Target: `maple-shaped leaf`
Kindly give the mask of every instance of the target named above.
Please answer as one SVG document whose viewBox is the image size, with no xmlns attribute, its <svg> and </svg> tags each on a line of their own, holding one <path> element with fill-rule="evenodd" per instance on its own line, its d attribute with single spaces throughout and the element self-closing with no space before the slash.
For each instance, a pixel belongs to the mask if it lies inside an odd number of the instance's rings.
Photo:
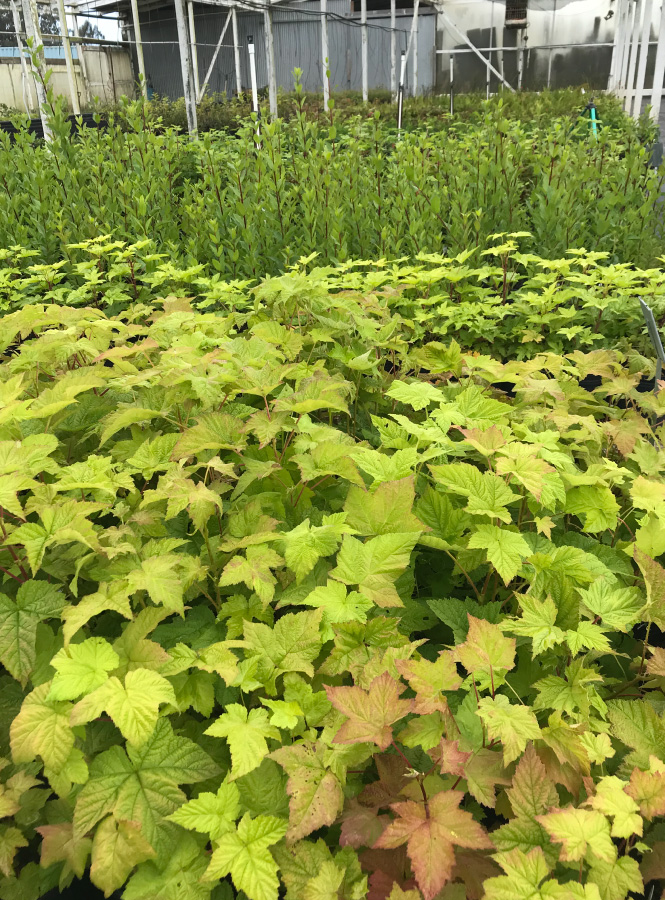
<svg viewBox="0 0 665 900">
<path fill-rule="evenodd" d="M 608 861 L 594 857 L 590 862 L 587 889 L 591 886 L 597 887 L 601 900 L 624 900 L 630 892 L 635 892 L 637 896 L 645 896 L 644 888 L 645 886 L 637 860 L 626 855 Z"/>
<path fill-rule="evenodd" d="M 532 553 L 529 546 L 519 533 L 513 532 L 495 525 L 478 525 L 470 537 L 468 545 L 469 549 L 485 549 L 488 561 L 492 564 L 507 585 L 519 572 L 524 559 Z"/>
<path fill-rule="evenodd" d="M 447 708 L 447 704 L 441 692 L 456 690 L 462 682 L 457 672 L 452 651 L 441 651 L 436 660 L 432 662 L 424 658 L 407 660 L 397 660 L 395 664 L 398 671 L 416 694 L 414 712 L 421 714 L 433 713 L 437 710 L 445 712 Z"/>
<path fill-rule="evenodd" d="M 22 832 L 18 829 L 12 826 L 0 826 L 0 871 L 8 878 L 13 878 L 15 874 L 13 869 L 14 859 L 19 848 L 28 847 L 28 842 Z"/>
<path fill-rule="evenodd" d="M 596 791 L 589 804 L 596 810 L 613 819 L 611 830 L 612 837 L 627 838 L 636 835 L 641 836 L 643 832 L 643 824 L 637 803 L 626 791 L 627 783 L 616 776 L 604 776 L 596 786 Z"/>
<path fill-rule="evenodd" d="M 508 475 L 521 484 L 540 502 L 543 489 L 544 476 L 555 472 L 555 468 L 544 460 L 536 456 L 532 446 L 521 444 L 515 442 L 500 451 L 500 457 L 497 461 L 496 470 L 498 475 Z"/>
<path fill-rule="evenodd" d="M 386 392 L 387 396 L 409 406 L 418 412 L 431 404 L 440 404 L 445 400 L 441 390 L 426 382 L 419 381 L 407 382 L 394 380 Z"/>
<path fill-rule="evenodd" d="M 202 854 L 199 845 L 194 837 L 186 833 L 181 833 L 175 846 L 168 855 L 166 865 L 149 862 L 141 863 L 129 880 L 123 892 L 123 900 L 208 900 L 213 886 L 200 880 L 208 865 L 207 855 Z"/>
<path fill-rule="evenodd" d="M 283 616 L 278 620 L 273 628 L 261 622 L 246 621 L 244 625 L 245 653 L 247 659 L 256 660 L 257 666 L 256 675 L 258 680 L 265 685 L 267 692 L 274 696 L 276 692 L 276 679 L 284 673 L 303 672 L 310 677 L 314 676 L 313 662 L 319 654 L 323 638 L 320 632 L 320 625 L 323 615 L 323 610 L 318 608 L 300 613 L 290 613 Z"/>
<path fill-rule="evenodd" d="M 277 866 L 268 848 L 282 839 L 287 829 L 287 824 L 284 820 L 270 816 L 259 816 L 253 819 L 246 813 L 238 824 L 237 829 L 227 833 L 218 840 L 212 854 L 208 868 L 203 878 L 207 881 L 216 881 L 230 874 L 236 889 L 244 892 L 250 900 L 277 900 L 279 884 L 277 873 Z"/>
<path fill-rule="evenodd" d="M 515 659 L 515 642 L 513 638 L 508 638 L 504 635 L 501 627 L 468 614 L 469 628 L 467 640 L 455 648 L 455 657 L 470 674 L 484 674 L 488 676 L 493 672 L 495 676 L 500 672 L 508 671 L 514 667 Z"/>
<path fill-rule="evenodd" d="M 240 812 L 240 799 L 237 785 L 224 780 L 215 794 L 208 792 L 202 792 L 195 798 L 187 802 L 167 818 L 186 829 L 193 830 L 208 835 L 214 840 L 229 831 L 235 828 L 234 824 Z"/>
<path fill-rule="evenodd" d="M 328 578 L 327 584 L 318 586 L 302 600 L 294 601 L 297 605 L 306 605 L 323 610 L 321 638 L 325 641 L 334 639 L 333 625 L 341 623 L 354 621 L 363 622 L 367 621 L 367 613 L 375 606 L 370 600 L 357 591 L 347 591 L 346 585 Z"/>
<path fill-rule="evenodd" d="M 438 748 L 430 753 L 433 759 L 439 764 L 440 768 L 441 774 L 449 774 L 458 777 L 465 777 L 465 766 L 472 754 L 468 752 L 461 751 L 459 747 L 459 741 L 448 740 L 444 738 L 441 741 Z"/>
<path fill-rule="evenodd" d="M 638 804 L 641 815 L 648 819 L 652 819 L 665 814 L 665 771 L 660 770 L 652 771 L 645 771 L 635 768 L 631 774 L 629 783 L 625 789 L 627 794 Z"/>
<path fill-rule="evenodd" d="M 550 869 L 542 849 L 538 847 L 527 852 L 517 849 L 497 854 L 495 858 L 506 874 L 487 879 L 484 884 L 484 892 L 483 900 L 598 900 L 597 895 L 587 894 L 581 885 L 572 885 L 579 891 L 574 892 L 570 889 L 571 881 L 566 885 L 560 885 L 553 879 L 549 879 Z"/>
<path fill-rule="evenodd" d="M 650 756 L 665 760 L 665 724 L 652 705 L 646 700 L 613 700 L 608 703 L 609 715 L 613 735 L 633 750 L 627 758 L 629 765 L 638 766 L 645 769 L 649 767 Z"/>
<path fill-rule="evenodd" d="M 540 728 L 537 720 L 531 709 L 525 705 L 511 704 L 506 696 L 498 694 L 494 697 L 485 697 L 480 700 L 478 706 L 478 714 L 485 724 L 489 737 L 493 740 L 500 740 L 503 745 L 503 753 L 504 765 L 507 765 L 518 757 L 525 749 L 528 741 L 540 739 Z"/>
<path fill-rule="evenodd" d="M 275 551 L 264 545 L 246 547 L 245 557 L 237 553 L 226 565 L 220 578 L 219 585 L 225 586 L 243 583 L 257 594 L 264 604 L 268 604 L 274 598 L 276 579 L 270 569 L 281 567 L 284 563 L 284 559 Z"/>
<path fill-rule="evenodd" d="M 92 845 L 92 841 L 89 837 L 75 836 L 72 822 L 64 822 L 59 824 L 42 826 L 36 829 L 42 838 L 40 862 L 41 866 L 46 868 L 59 862 L 65 862 L 61 879 L 71 872 L 78 878 L 82 878 L 85 871 L 87 861 Z"/>
<path fill-rule="evenodd" d="M 610 488 L 605 485 L 596 484 L 574 487 L 567 491 L 565 509 L 566 513 L 578 516 L 583 523 L 584 530 L 588 532 L 598 532 L 615 529 L 620 508 Z"/>
<path fill-rule="evenodd" d="M 156 605 L 162 605 L 168 609 L 183 613 L 183 585 L 178 572 L 181 561 L 177 554 L 165 554 L 160 556 L 154 556 L 142 561 L 139 567 L 129 573 L 128 582 L 131 594 L 139 590 L 145 590 Z"/>
<path fill-rule="evenodd" d="M 473 465 L 466 463 L 455 463 L 443 465 L 432 465 L 430 468 L 435 479 L 451 491 L 467 498 L 466 511 L 473 515 L 481 515 L 499 519 L 507 524 L 511 523 L 511 515 L 506 506 L 520 500 L 520 495 L 516 493 L 498 476 L 491 472 L 482 472 Z"/>
<path fill-rule="evenodd" d="M 403 890 L 398 883 L 394 882 L 391 892 L 387 900 L 421 900 L 421 895 L 419 891 L 415 889 L 411 889 Z"/>
<path fill-rule="evenodd" d="M 364 805 L 354 796 L 345 806 L 341 821 L 340 846 L 350 846 L 356 848 L 373 846 L 376 841 L 384 830 L 390 820 L 388 816 L 380 814 L 375 805 Z"/>
<path fill-rule="evenodd" d="M 548 775 L 545 767 L 536 753 L 531 743 L 521 758 L 516 768 L 511 787 L 506 791 L 513 812 L 517 818 L 527 818 L 533 820 L 558 803 L 558 796 L 554 784 Z"/>
<path fill-rule="evenodd" d="M 91 692 L 102 685 L 108 678 L 108 672 L 119 666 L 119 658 L 117 654 L 106 640 L 94 637 L 62 649 L 51 659 L 51 664 L 56 671 L 51 687 L 50 698 L 57 700 L 74 700 L 82 694 Z"/>
<path fill-rule="evenodd" d="M 368 692 L 357 686 L 326 687 L 327 697 L 334 707 L 348 717 L 334 738 L 335 743 L 353 744 L 367 742 L 374 743 L 384 751 L 392 741 L 392 725 L 407 715 L 412 710 L 413 700 L 399 699 L 405 688 L 387 672 L 373 679 Z"/>
<path fill-rule="evenodd" d="M 20 585 L 15 600 L 0 593 L 0 660 L 13 677 L 25 684 L 35 664 L 36 654 L 35 644 L 38 624 L 46 619 L 59 616 L 65 604 L 65 597 L 58 587 L 45 581 L 29 580 Z"/>
<path fill-rule="evenodd" d="M 183 432 L 173 450 L 172 459 L 177 460 L 191 456 L 195 456 L 206 450 L 215 450 L 226 449 L 239 450 L 243 448 L 247 440 L 242 420 L 223 412 L 208 413 L 200 417 L 197 424 Z"/>
<path fill-rule="evenodd" d="M 107 898 L 124 884 L 132 869 L 138 864 L 155 856 L 155 852 L 143 835 L 139 824 L 123 820 L 116 822 L 112 815 L 101 822 L 96 831 L 92 842 L 90 879 L 94 885 L 102 890 Z"/>
<path fill-rule="evenodd" d="M 57 772 L 64 766 L 74 745 L 74 735 L 70 727 L 70 712 L 72 708 L 71 703 L 49 699 L 51 683 L 46 682 L 27 695 L 16 718 L 12 722 L 10 728 L 10 742 L 13 759 L 17 763 L 30 763 L 39 755 L 43 760 L 45 765 Z"/>
<path fill-rule="evenodd" d="M 320 827 L 333 825 L 342 807 L 344 800 L 342 786 L 338 778 L 325 764 L 326 752 L 323 747 L 311 742 L 280 747 L 270 755 L 285 769 L 289 777 L 287 784 L 287 792 L 290 798 L 289 805 L 289 828 L 286 835 L 289 842 L 298 841 Z"/>
<path fill-rule="evenodd" d="M 605 816 L 599 812 L 571 806 L 536 817 L 538 821 L 543 825 L 554 842 L 562 844 L 561 859 L 565 861 L 578 861 L 584 858 L 588 850 L 600 859 L 610 862 L 616 858 L 616 849 L 611 839 L 609 822 Z"/>
<path fill-rule="evenodd" d="M 362 535 L 374 535 L 423 531 L 423 525 L 412 513 L 415 497 L 414 480 L 412 476 L 395 481 L 382 482 L 371 492 L 357 486 L 350 486 L 344 507 L 347 517 L 347 525 Z"/>
<path fill-rule="evenodd" d="M 364 543 L 353 537 L 346 535 L 343 540 L 342 546 L 337 556 L 337 566 L 330 573 L 331 577 L 348 585 L 358 585 L 361 593 L 379 606 L 386 608 L 403 606 L 395 587 L 395 582 L 409 564 L 412 551 L 418 539 L 420 532 L 405 533 L 383 534 L 373 538 Z"/>
<path fill-rule="evenodd" d="M 413 801 L 399 802 L 391 806 L 397 817 L 387 828 L 375 844 L 375 848 L 394 849 L 406 843 L 408 855 L 419 887 L 425 900 L 432 900 L 450 879 L 455 861 L 454 846 L 479 849 L 490 849 L 493 845 L 486 832 L 473 818 L 471 814 L 459 808 L 464 795 L 458 791 L 442 791 L 428 801 L 427 806 Z"/>
<path fill-rule="evenodd" d="M 329 556 L 336 552 L 342 536 L 352 530 L 345 522 L 345 513 L 336 513 L 323 517 L 322 526 L 311 526 L 309 518 L 305 520 L 292 530 L 280 535 L 280 541 L 283 545 L 284 558 L 288 567 L 295 573 L 297 583 L 301 582 L 310 572 L 321 557 Z"/>
<path fill-rule="evenodd" d="M 521 618 L 508 620 L 504 625 L 505 629 L 514 634 L 531 638 L 534 657 L 542 653 L 565 640 L 565 632 L 555 625 L 558 613 L 557 607 L 551 597 L 540 600 L 534 596 L 526 594 L 520 596 Z"/>
<path fill-rule="evenodd" d="M 241 704 L 229 704 L 223 714 L 206 730 L 205 734 L 226 739 L 231 752 L 232 766 L 230 779 L 234 780 L 250 772 L 257 767 L 269 752 L 267 739 L 280 739 L 280 731 L 269 723 L 268 712 L 264 709 L 253 709 L 249 711 Z"/>
<path fill-rule="evenodd" d="M 128 742 L 136 746 L 143 744 L 153 732 L 159 713 L 159 706 L 163 703 L 176 705 L 176 697 L 171 683 L 163 676 L 149 669 L 137 668 L 127 673 L 123 683 L 116 677 L 110 678 L 101 686 L 78 702 L 71 711 L 70 722 L 72 726 L 83 724 L 97 718 L 105 709 Z"/>
<path fill-rule="evenodd" d="M 607 627 L 613 630 L 626 631 L 641 620 L 641 613 L 644 606 L 643 598 L 637 588 L 630 588 L 620 587 L 605 580 L 599 579 L 591 584 L 587 590 L 579 589 L 579 594 L 585 607 Z"/>
<path fill-rule="evenodd" d="M 658 562 L 642 552 L 639 548 L 634 547 L 634 558 L 639 566 L 644 578 L 647 596 L 647 604 L 643 611 L 644 617 L 652 621 L 660 628 L 665 628 L 665 570 Z"/>
</svg>

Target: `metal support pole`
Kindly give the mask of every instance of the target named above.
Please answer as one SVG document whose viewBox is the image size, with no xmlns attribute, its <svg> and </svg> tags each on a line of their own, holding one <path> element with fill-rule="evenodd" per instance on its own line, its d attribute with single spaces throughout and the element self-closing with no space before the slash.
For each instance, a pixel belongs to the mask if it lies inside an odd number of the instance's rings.
<svg viewBox="0 0 665 900">
<path fill-rule="evenodd" d="M 72 108 L 74 115 L 80 115 L 80 107 L 72 54 L 66 14 L 64 0 L 57 0 L 57 7 L 65 59 L 68 82 Z"/>
<path fill-rule="evenodd" d="M 23 30 L 18 8 L 16 4 L 16 0 L 10 0 L 10 5 L 12 13 L 14 27 L 21 64 L 23 101 L 26 112 L 30 114 L 33 108 L 32 95 L 30 88 L 29 70 L 25 54 L 25 49 L 21 35 Z"/>
<path fill-rule="evenodd" d="M 618 71 L 619 75 L 616 89 L 619 94 L 625 91 L 628 71 L 628 64 L 630 52 L 630 40 L 632 32 L 636 6 L 635 0 L 627 0 L 627 8 L 623 34 L 621 58 L 621 65 Z"/>
<path fill-rule="evenodd" d="M 197 89 L 197 101 L 199 103 L 205 93 L 211 75 L 218 57 L 222 44 L 225 35 L 232 17 L 232 10 L 229 10 L 214 51 L 212 59 L 204 79 L 203 85 Z"/>
<path fill-rule="evenodd" d="M 627 0 L 617 0 L 617 6 L 614 18 L 614 37 L 610 67 L 607 86 L 607 91 L 612 92 L 615 88 L 618 78 L 618 70 L 620 67 L 621 38 L 623 33 L 623 24 L 627 4 Z"/>
<path fill-rule="evenodd" d="M 417 97 L 418 89 L 418 45 L 419 23 L 419 0 L 414 0 L 414 6 L 412 32 L 413 36 L 413 80 L 412 95 Z"/>
<path fill-rule="evenodd" d="M 328 75 L 329 48 L 328 39 L 327 1 L 327 0 L 321 0 L 321 30 L 322 52 L 322 73 L 323 101 L 324 111 L 328 111 L 329 107 L 330 87 Z"/>
<path fill-rule="evenodd" d="M 663 88 L 665 77 L 665 3 L 664 1 L 661 10 L 659 27 L 658 40 L 654 69 L 653 84 L 651 99 L 651 117 L 655 122 L 659 121 L 660 112 Z"/>
<path fill-rule="evenodd" d="M 255 54 L 255 46 L 253 40 L 253 36 L 249 35 L 247 39 L 248 41 L 248 50 L 250 66 L 250 77 L 252 101 L 252 109 L 258 116 L 259 110 L 257 84 Z"/>
<path fill-rule="evenodd" d="M 645 80 L 647 62 L 649 50 L 649 43 L 651 31 L 653 0 L 645 0 L 644 5 L 644 12 L 640 46 L 639 63 L 637 69 L 637 76 L 634 95 L 632 99 L 632 114 L 635 118 L 639 118 L 641 111 Z"/>
<path fill-rule="evenodd" d="M 89 99 L 89 88 L 88 90 L 89 79 L 84 49 L 84 43 L 80 41 L 77 45 L 77 53 L 83 82 L 84 92 L 86 99 L 86 103 Z M 79 34 L 78 17 L 74 13 L 71 17 L 74 31 L 74 35 L 78 38 Z"/>
<path fill-rule="evenodd" d="M 519 48 L 517 56 L 517 90 L 521 92 L 523 81 L 524 57 L 524 31 L 520 28 L 519 35 Z"/>
<path fill-rule="evenodd" d="M 238 27 L 237 11 L 235 6 L 231 7 L 232 23 L 232 27 L 234 47 L 234 55 L 236 86 L 236 92 L 239 97 L 242 93 L 242 78 L 241 73 L 240 50 Z"/>
<path fill-rule="evenodd" d="M 639 45 L 639 38 L 642 21 L 643 0 L 636 0 L 635 11 L 633 23 L 625 93 L 624 96 L 624 111 L 629 113 L 634 89 L 636 64 Z"/>
<path fill-rule="evenodd" d="M 449 61 L 450 83 L 450 116 L 454 115 L 454 57 L 452 54 Z"/>
<path fill-rule="evenodd" d="M 278 114 L 277 99 L 277 91 L 275 61 L 273 32 L 272 23 L 272 11 L 270 7 L 266 7 L 264 11 L 264 24 L 266 40 L 266 58 L 268 73 L 269 103 L 270 114 L 272 118 L 276 118 Z"/>
<path fill-rule="evenodd" d="M 198 130 L 197 121 L 197 116 L 191 55 L 186 13 L 183 0 L 175 0 L 175 8 L 180 55 L 183 89 L 187 118 L 189 136 L 195 136 Z"/>
<path fill-rule="evenodd" d="M 37 65 L 35 70 L 31 57 L 30 66 L 33 76 L 44 136 L 46 141 L 52 140 L 52 132 L 47 118 L 46 71 L 43 48 L 43 42 L 39 22 L 36 0 L 22 0 L 22 6 L 26 33 L 32 44 L 32 53 L 35 57 Z"/>
<path fill-rule="evenodd" d="M 394 103 L 397 98 L 396 59 L 396 0 L 390 0 L 390 26 L 391 30 L 390 37 L 390 84 L 392 100 Z"/>
<path fill-rule="evenodd" d="M 403 103 L 404 93 L 404 84 L 406 73 L 406 68 L 407 62 L 406 57 L 406 53 L 402 50 L 401 57 L 400 72 L 398 92 L 398 112 L 397 116 L 398 134 L 401 132 L 402 124 Z"/>
<path fill-rule="evenodd" d="M 555 27 L 557 7 L 557 0 L 554 0 L 549 41 L 552 45 L 554 42 Z M 551 88 L 551 78 L 553 58 L 553 49 L 550 49 L 548 61 L 547 82 L 547 88 Z"/>
<path fill-rule="evenodd" d="M 494 19 L 495 5 L 494 0 L 492 0 L 491 9 L 491 16 L 490 27 L 489 44 L 488 61 L 491 65 L 493 40 L 494 36 Z M 491 83 L 491 75 L 489 67 L 486 70 L 486 99 L 489 100 Z"/>
<path fill-rule="evenodd" d="M 138 5 L 138 0 L 131 0 L 132 21 L 133 27 L 134 37 L 136 44 L 136 50 L 141 88 L 144 99 L 148 99 L 145 64 L 144 60 L 142 39 Z"/>
<path fill-rule="evenodd" d="M 363 103 L 368 103 L 368 41 L 367 18 L 367 0 L 361 0 L 361 59 L 362 81 L 362 97 Z"/>
<path fill-rule="evenodd" d="M 189 31 L 193 72 L 195 93 L 198 102 L 201 95 L 201 90 L 199 78 L 198 63 L 198 54 L 197 50 L 193 0 L 188 0 L 188 13 Z"/>
<path fill-rule="evenodd" d="M 470 40 L 466 34 L 460 30 L 454 22 L 441 7 L 437 7 L 438 14 L 450 31 L 454 32 L 460 40 L 464 42 L 475 54 L 501 81 L 510 91 L 514 92 L 514 88 L 507 82 L 503 76 L 482 54 L 478 49 Z"/>
</svg>

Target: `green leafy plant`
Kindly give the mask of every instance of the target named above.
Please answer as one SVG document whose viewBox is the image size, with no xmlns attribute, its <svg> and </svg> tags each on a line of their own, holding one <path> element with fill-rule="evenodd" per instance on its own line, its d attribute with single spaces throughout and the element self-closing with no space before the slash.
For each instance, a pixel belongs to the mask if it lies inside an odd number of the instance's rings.
<svg viewBox="0 0 665 900">
<path fill-rule="evenodd" d="M 543 352 L 502 360 L 435 337 L 417 317 L 437 305 L 411 302 L 408 283 L 457 283 L 450 273 L 465 261 L 442 259 L 396 268 L 295 271 L 252 287 L 226 285 L 140 258 L 144 249 L 100 242 L 84 248 L 94 262 L 80 274 L 86 290 L 110 291 L 112 265 L 127 295 L 114 304 L 66 305 L 71 274 L 54 265 L 35 274 L 34 296 L 3 318 L 3 358 L 0 364 L 0 663 L 0 753 L 0 898 L 36 898 L 87 874 L 107 896 L 121 889 L 125 900 L 162 898 L 286 900 L 549 897 L 619 900 L 663 876 L 665 736 L 662 699 L 665 658 L 655 639 L 665 629 L 663 392 L 638 392 L 640 377 L 654 372 L 639 355 L 609 348 L 558 349 L 555 328 Z M 593 294 L 610 274 L 588 254 L 550 262 L 527 260 L 505 236 L 488 257 L 488 277 L 501 295 L 523 263 L 546 294 L 569 278 Z M 170 278 L 181 285 L 180 296 L 164 291 Z M 593 392 L 582 385 L 590 373 L 599 379 Z"/>
</svg>

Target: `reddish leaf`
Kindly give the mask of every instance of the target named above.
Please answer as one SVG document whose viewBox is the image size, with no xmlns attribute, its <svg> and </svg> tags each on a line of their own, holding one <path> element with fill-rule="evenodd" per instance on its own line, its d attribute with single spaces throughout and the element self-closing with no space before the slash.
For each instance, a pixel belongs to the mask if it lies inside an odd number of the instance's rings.
<svg viewBox="0 0 665 900">
<path fill-rule="evenodd" d="M 418 885 L 426 900 L 431 900 L 451 878 L 455 861 L 454 845 L 475 849 L 491 848 L 492 844 L 486 833 L 468 812 L 458 808 L 464 795 L 458 791 L 445 791 L 438 794 L 429 801 L 427 806 L 411 801 L 394 803 L 392 809 L 398 815 L 375 844 L 377 848 L 394 849 L 405 843 Z"/>
<path fill-rule="evenodd" d="M 629 784 L 626 788 L 626 793 L 638 803 L 641 815 L 649 819 L 665 814 L 665 774 L 661 772 L 645 772 L 635 767 L 631 775 Z"/>
<path fill-rule="evenodd" d="M 477 852 L 460 850 L 455 853 L 455 865 L 452 876 L 453 881 L 463 881 L 466 888 L 467 900 L 479 900 L 485 895 L 484 884 L 486 879 L 500 875 L 501 871 L 495 862 L 486 854 Z"/>
<path fill-rule="evenodd" d="M 468 614 L 469 628 L 466 642 L 458 645 L 455 649 L 455 657 L 469 673 L 479 673 L 483 672 L 488 674 L 492 671 L 513 669 L 515 660 L 515 640 L 505 636 L 500 626 Z"/>
<path fill-rule="evenodd" d="M 448 708 L 446 698 L 442 695 L 443 691 L 456 690 L 461 684 L 461 679 L 458 674 L 452 651 L 442 651 L 433 663 L 423 658 L 415 660 L 396 660 L 396 668 L 416 694 L 414 712 L 423 715 L 438 711 L 447 712 Z"/>
<path fill-rule="evenodd" d="M 650 852 L 644 854 L 640 867 L 641 873 L 643 877 L 645 885 L 652 880 L 656 880 L 665 879 L 665 841 L 659 841 L 654 843 Z"/>
<path fill-rule="evenodd" d="M 506 791 L 515 816 L 533 819 L 558 803 L 558 797 L 554 784 L 549 778 L 546 770 L 531 744 L 520 760 L 513 779 L 512 787 Z"/>
<path fill-rule="evenodd" d="M 465 772 L 464 767 L 472 755 L 470 752 L 464 752 L 460 750 L 458 741 L 454 741 L 443 739 L 438 747 L 431 751 L 430 755 L 440 766 L 441 774 L 448 774 L 459 777 L 465 777 Z"/>
<path fill-rule="evenodd" d="M 387 816 L 378 814 L 377 809 L 374 805 L 366 806 L 357 798 L 353 798 L 348 804 L 344 812 L 342 819 L 341 833 L 339 842 L 341 846 L 350 846 L 355 848 L 372 847 L 390 820 Z"/>
<path fill-rule="evenodd" d="M 333 739 L 334 743 L 350 744 L 372 742 L 384 750 L 390 745 L 393 736 L 392 725 L 410 712 L 414 703 L 410 700 L 399 699 L 405 688 L 388 673 L 384 673 L 373 680 L 368 691 L 356 686 L 326 687 L 327 696 L 333 706 L 347 716 L 348 720 L 342 726 Z"/>
<path fill-rule="evenodd" d="M 301 745 L 283 746 L 270 755 L 288 772 L 287 792 L 290 798 L 289 805 L 290 812 L 287 839 L 291 841 L 299 840 L 318 828 L 334 823 L 343 804 L 343 793 L 341 784 L 334 773 L 326 769 L 324 762 L 324 749 L 311 743 Z"/>
<path fill-rule="evenodd" d="M 366 805 L 372 805 L 376 808 L 387 808 L 400 797 L 402 791 L 409 781 L 406 775 L 407 768 L 403 759 L 395 754 L 375 754 L 374 759 L 379 775 L 379 780 L 368 785 L 364 788 L 360 796 L 361 801 Z"/>
</svg>

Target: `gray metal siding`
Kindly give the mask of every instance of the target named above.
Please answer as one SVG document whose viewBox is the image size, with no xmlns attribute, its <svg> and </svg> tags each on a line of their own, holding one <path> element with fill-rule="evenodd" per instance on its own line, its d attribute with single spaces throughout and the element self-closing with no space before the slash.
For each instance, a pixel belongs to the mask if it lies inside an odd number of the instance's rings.
<svg viewBox="0 0 665 900">
<path fill-rule="evenodd" d="M 301 68 L 304 90 L 321 92 L 322 76 L 320 15 L 318 2 L 305 2 L 299 10 L 272 9 L 277 85 L 287 91 L 293 90 L 293 68 Z M 146 71 L 149 82 L 157 93 L 172 99 L 182 96 L 182 83 L 174 7 L 165 7 L 140 14 Z M 348 22 L 329 18 L 329 65 L 332 90 L 361 90 L 361 32 L 358 15 L 351 15 L 349 0 L 328 0 L 328 12 L 349 18 Z M 369 88 L 390 88 L 390 14 L 368 13 L 368 32 Z M 225 8 L 196 4 L 195 23 L 200 83 L 204 80 L 228 12 Z M 243 89 L 249 86 L 249 64 L 247 50 L 247 35 L 253 35 L 256 47 L 257 80 L 259 88 L 266 88 L 268 83 L 263 15 L 239 11 L 238 17 Z M 419 92 L 429 92 L 434 88 L 436 18 L 431 9 L 420 7 L 418 44 L 419 51 L 418 68 Z M 209 93 L 236 93 L 232 29 L 230 23 L 208 85 Z M 413 14 L 399 11 L 397 17 L 397 66 L 400 51 L 406 47 Z M 408 83 L 413 74 L 409 64 Z"/>
</svg>

